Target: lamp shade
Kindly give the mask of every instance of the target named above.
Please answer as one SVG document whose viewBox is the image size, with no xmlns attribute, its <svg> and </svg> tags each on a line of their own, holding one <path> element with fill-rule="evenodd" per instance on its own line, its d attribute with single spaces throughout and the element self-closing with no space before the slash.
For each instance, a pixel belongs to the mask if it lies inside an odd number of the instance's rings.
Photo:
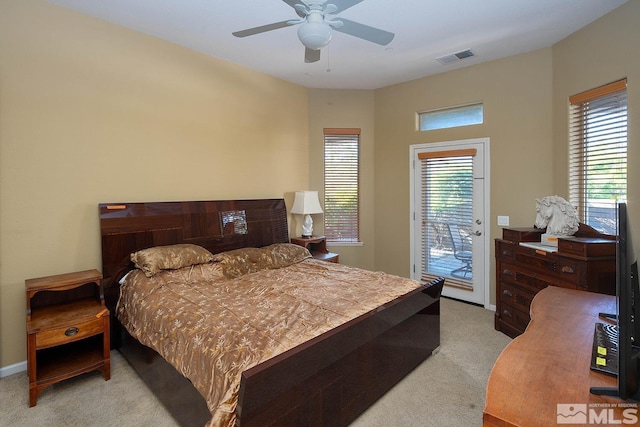
<svg viewBox="0 0 640 427">
<path fill-rule="evenodd" d="M 310 214 L 317 214 L 324 213 L 320 205 L 317 191 L 296 191 L 293 206 L 291 210 L 291 214 L 301 214 L 305 215 Z"/>
</svg>

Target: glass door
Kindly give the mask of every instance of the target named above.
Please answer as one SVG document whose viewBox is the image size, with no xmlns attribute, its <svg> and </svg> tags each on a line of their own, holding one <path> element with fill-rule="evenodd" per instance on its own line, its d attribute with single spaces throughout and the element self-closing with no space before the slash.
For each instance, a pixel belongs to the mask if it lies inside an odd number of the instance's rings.
<svg viewBox="0 0 640 427">
<path fill-rule="evenodd" d="M 488 280 L 485 276 L 487 237 L 488 230 L 485 225 L 484 166 L 484 141 L 473 140 L 415 146 L 413 155 L 414 173 L 413 207 L 415 215 L 413 228 L 414 254 L 414 278 L 425 282 L 439 276 L 446 277 L 443 295 L 483 305 L 488 301 L 486 290 Z"/>
</svg>

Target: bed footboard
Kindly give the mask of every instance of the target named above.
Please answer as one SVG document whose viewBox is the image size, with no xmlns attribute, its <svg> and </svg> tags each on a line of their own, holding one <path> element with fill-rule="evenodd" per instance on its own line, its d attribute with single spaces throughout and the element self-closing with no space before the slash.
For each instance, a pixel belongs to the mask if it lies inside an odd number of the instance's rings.
<svg viewBox="0 0 640 427">
<path fill-rule="evenodd" d="M 347 425 L 435 351 L 440 345 L 439 297 L 445 279 L 439 279 L 415 291 L 320 336 L 283 354 L 243 372 L 237 409 L 238 425 L 243 427 L 276 425 L 281 426 L 310 426 Z"/>
<path fill-rule="evenodd" d="M 180 373 L 168 362 L 152 349 L 144 345 L 129 335 L 125 328 L 120 327 L 121 335 L 119 341 L 120 345 L 118 349 L 144 382 L 173 417 L 181 426 L 204 426 L 211 418 L 211 414 L 203 397 L 187 378 Z"/>
</svg>

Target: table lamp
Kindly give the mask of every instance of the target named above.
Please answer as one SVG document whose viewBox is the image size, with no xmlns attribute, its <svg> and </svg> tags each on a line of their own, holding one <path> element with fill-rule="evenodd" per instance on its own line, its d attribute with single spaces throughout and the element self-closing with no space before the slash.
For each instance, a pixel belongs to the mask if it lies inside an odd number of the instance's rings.
<svg viewBox="0 0 640 427">
<path fill-rule="evenodd" d="M 291 212 L 293 214 L 298 214 L 305 215 L 302 227 L 302 238 L 312 238 L 313 222 L 311 215 L 314 214 L 324 213 L 320 205 L 317 191 L 296 191 L 294 202 Z"/>
</svg>

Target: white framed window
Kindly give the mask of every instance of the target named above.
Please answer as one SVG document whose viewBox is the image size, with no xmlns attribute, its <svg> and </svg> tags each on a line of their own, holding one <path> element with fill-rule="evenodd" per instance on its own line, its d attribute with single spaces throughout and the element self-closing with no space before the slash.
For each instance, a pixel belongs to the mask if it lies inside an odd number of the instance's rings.
<svg viewBox="0 0 640 427">
<path fill-rule="evenodd" d="M 569 185 L 570 201 L 577 209 L 580 221 L 604 233 L 616 235 L 616 205 L 618 201 L 626 201 L 627 195 L 627 101 L 626 78 L 570 97 L 569 150 Z"/>
<path fill-rule="evenodd" d="M 335 243 L 359 243 L 359 147 L 360 129 L 351 128 L 345 129 L 325 128 L 324 133 L 324 232 L 328 242 Z"/>
<path fill-rule="evenodd" d="M 425 131 L 464 126 L 480 124 L 484 123 L 484 109 L 482 103 L 476 103 L 467 105 L 427 111 L 418 113 L 418 130 Z"/>
</svg>

